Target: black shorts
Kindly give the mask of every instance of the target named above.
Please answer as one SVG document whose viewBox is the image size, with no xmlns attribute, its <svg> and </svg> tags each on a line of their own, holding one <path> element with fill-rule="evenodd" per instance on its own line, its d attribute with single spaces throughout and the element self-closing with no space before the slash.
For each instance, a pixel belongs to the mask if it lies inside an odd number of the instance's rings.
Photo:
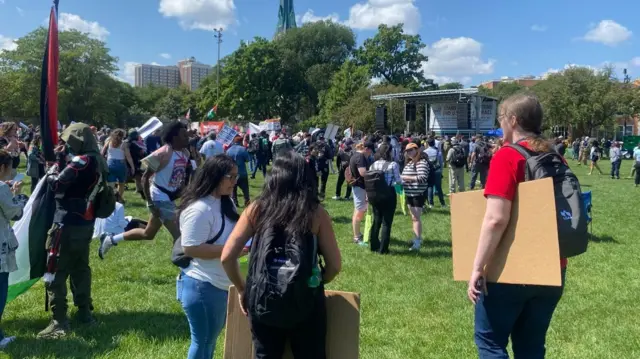
<svg viewBox="0 0 640 359">
<path fill-rule="evenodd" d="M 417 208 L 425 207 L 424 206 L 426 202 L 426 197 L 424 196 L 416 196 L 414 197 L 406 197 L 406 202 L 407 206 Z"/>
</svg>

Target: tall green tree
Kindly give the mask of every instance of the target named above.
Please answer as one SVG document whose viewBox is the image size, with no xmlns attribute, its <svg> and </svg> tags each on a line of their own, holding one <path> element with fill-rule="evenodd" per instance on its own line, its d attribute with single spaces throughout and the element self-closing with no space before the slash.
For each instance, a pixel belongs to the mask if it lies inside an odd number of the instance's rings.
<svg viewBox="0 0 640 359">
<path fill-rule="evenodd" d="M 319 110 L 318 105 L 321 94 L 328 90 L 331 84 L 331 79 L 333 75 L 352 54 L 356 42 L 355 35 L 351 29 L 344 25 L 329 21 L 317 21 L 319 22 L 308 23 L 299 28 L 290 30 L 278 36 L 274 41 L 280 52 L 287 69 L 292 76 L 303 78 L 303 86 L 302 95 L 306 99 L 305 103 L 307 108 L 302 109 L 308 117 L 317 114 Z"/>
<path fill-rule="evenodd" d="M 559 73 L 550 75 L 546 80 L 534 87 L 534 91 L 540 99 L 547 118 L 546 122 L 553 126 L 571 126 L 574 130 L 576 135 L 589 135 L 596 129 L 603 127 L 611 127 L 615 120 L 615 115 L 619 113 L 620 107 L 620 95 L 621 85 L 618 80 L 613 77 L 613 68 L 606 68 L 598 70 L 584 67 L 572 67 Z"/>
<path fill-rule="evenodd" d="M 113 98 L 113 91 L 121 90 L 117 80 L 113 77 L 116 70 L 117 58 L 110 55 L 104 42 L 90 38 L 85 34 L 75 30 L 59 32 L 60 53 L 59 92 L 59 117 L 63 123 L 67 121 L 83 121 L 103 124 L 115 122 L 119 106 Z M 5 83 L 9 86 L 0 90 L 0 108 L 3 115 L 12 116 L 37 117 L 39 113 L 39 102 L 41 67 L 47 30 L 43 28 L 39 28 L 17 40 L 17 48 L 12 51 L 4 51 L 0 55 L 0 82 Z"/>
<path fill-rule="evenodd" d="M 464 85 L 458 82 L 450 82 L 452 83 L 446 83 L 438 86 L 440 90 L 459 89 L 463 89 L 464 87 Z"/>
<path fill-rule="evenodd" d="M 333 77 L 331 81 L 331 86 L 321 99 L 321 112 L 320 116 L 325 122 L 336 121 L 337 112 L 353 95 L 361 89 L 368 87 L 371 81 L 371 74 L 367 66 L 358 66 L 354 61 L 348 60 L 343 63 L 340 69 Z"/>
<path fill-rule="evenodd" d="M 423 86 L 427 82 L 421 69 L 423 62 L 428 61 L 428 57 L 420 51 L 426 47 L 419 35 L 409 35 L 404 33 L 402 23 L 395 26 L 388 26 L 383 24 L 378 27 L 378 31 L 375 36 L 364 41 L 363 45 L 356 51 L 355 56 L 360 65 L 368 65 L 374 77 L 382 78 L 388 83 L 413 89 Z"/>
</svg>

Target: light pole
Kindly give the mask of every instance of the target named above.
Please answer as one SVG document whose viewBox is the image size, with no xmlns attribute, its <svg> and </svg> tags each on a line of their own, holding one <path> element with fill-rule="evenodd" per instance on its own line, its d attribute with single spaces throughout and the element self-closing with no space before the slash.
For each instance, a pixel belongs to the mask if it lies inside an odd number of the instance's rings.
<svg viewBox="0 0 640 359">
<path fill-rule="evenodd" d="M 218 29 L 214 29 L 214 33 L 215 32 L 214 36 L 217 40 L 218 48 L 217 58 L 217 62 L 216 69 L 217 67 L 216 89 L 216 104 L 217 104 L 219 100 L 220 90 L 220 52 L 222 40 L 222 33 L 223 29 L 222 27 Z"/>
</svg>

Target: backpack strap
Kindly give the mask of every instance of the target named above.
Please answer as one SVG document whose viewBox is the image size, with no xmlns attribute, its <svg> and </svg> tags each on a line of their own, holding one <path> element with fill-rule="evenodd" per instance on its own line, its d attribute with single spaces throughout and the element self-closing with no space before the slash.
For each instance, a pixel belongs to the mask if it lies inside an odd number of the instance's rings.
<svg viewBox="0 0 640 359">
<path fill-rule="evenodd" d="M 520 140 L 518 142 L 510 144 L 506 146 L 512 148 L 515 150 L 523 156 L 525 160 L 525 181 L 529 181 L 531 176 L 530 175 L 526 161 L 532 157 L 534 153 L 534 152 L 530 150 L 519 144 Z"/>
<path fill-rule="evenodd" d="M 391 162 L 389 161 L 385 161 L 385 163 L 384 163 L 382 168 L 382 172 L 386 172 L 388 168 L 391 164 Z"/>
<path fill-rule="evenodd" d="M 211 239 L 205 242 L 205 243 L 210 244 L 214 244 L 222 235 L 225 228 L 225 216 L 222 212 L 221 218 L 222 216 L 222 220 L 221 227 L 218 233 Z"/>
</svg>

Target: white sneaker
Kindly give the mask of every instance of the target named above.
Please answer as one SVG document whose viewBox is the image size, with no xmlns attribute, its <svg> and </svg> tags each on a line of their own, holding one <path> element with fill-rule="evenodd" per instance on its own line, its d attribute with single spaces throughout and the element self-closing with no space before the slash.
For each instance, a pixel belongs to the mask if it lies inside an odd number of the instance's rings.
<svg viewBox="0 0 640 359">
<path fill-rule="evenodd" d="M 419 250 L 421 246 L 421 242 L 423 242 L 419 239 L 415 239 L 414 238 L 412 248 L 411 246 L 410 251 L 417 251 Z"/>
<path fill-rule="evenodd" d="M 342 198 L 337 196 L 333 196 L 332 199 L 333 200 L 339 200 L 337 201 L 342 200 Z"/>
<path fill-rule="evenodd" d="M 1 340 L 0 341 L 0 349 L 5 349 L 11 342 L 15 341 L 16 337 L 14 336 L 8 336 L 10 337 L 5 337 Z"/>
<path fill-rule="evenodd" d="M 113 246 L 117 245 L 117 244 L 113 242 L 113 236 L 110 234 L 106 233 L 101 235 L 100 240 L 101 243 L 99 249 L 98 254 L 100 259 L 103 260 L 106 254 Z"/>
</svg>

